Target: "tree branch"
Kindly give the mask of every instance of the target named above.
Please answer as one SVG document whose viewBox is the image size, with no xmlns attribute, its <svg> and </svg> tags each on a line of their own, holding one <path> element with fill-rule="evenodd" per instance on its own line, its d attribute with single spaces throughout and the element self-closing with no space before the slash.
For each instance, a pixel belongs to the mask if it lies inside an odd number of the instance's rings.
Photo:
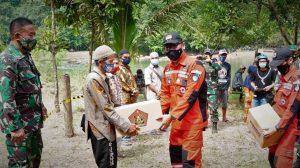
<svg viewBox="0 0 300 168">
<path fill-rule="evenodd" d="M 279 28 L 281 35 L 283 38 L 286 45 L 290 45 L 291 43 L 291 42 L 288 37 L 288 35 L 284 28 L 282 24 L 281 19 L 278 13 L 278 11 L 274 4 L 272 0 L 268 0 L 269 4 L 269 5 L 271 12 L 273 12 L 275 16 L 275 19 Z"/>
</svg>

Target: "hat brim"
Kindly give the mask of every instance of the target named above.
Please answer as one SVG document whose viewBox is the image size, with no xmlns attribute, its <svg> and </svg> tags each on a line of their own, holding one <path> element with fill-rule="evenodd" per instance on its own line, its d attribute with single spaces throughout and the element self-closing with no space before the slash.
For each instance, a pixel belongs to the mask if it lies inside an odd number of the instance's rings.
<svg viewBox="0 0 300 168">
<path fill-rule="evenodd" d="M 169 44 L 178 44 L 182 41 L 177 40 L 173 39 L 175 40 L 169 40 L 164 42 L 164 45 Z"/>
<path fill-rule="evenodd" d="M 276 67 L 282 64 L 285 60 L 272 60 L 270 64 L 271 66 Z"/>
</svg>

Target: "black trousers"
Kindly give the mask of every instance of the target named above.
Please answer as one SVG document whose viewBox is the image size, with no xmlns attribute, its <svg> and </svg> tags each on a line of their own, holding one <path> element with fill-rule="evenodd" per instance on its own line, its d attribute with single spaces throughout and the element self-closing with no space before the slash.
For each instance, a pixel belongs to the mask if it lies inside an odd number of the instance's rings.
<svg viewBox="0 0 300 168">
<path fill-rule="evenodd" d="M 117 168 L 117 145 L 116 140 L 112 142 L 110 142 L 105 138 L 98 140 L 97 139 L 89 129 L 90 133 L 90 135 L 92 148 L 96 163 L 99 168 Z"/>
</svg>

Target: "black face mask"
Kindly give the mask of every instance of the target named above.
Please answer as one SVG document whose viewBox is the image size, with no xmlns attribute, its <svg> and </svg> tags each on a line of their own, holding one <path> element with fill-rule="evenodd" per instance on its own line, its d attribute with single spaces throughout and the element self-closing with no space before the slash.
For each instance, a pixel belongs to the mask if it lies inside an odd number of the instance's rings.
<svg viewBox="0 0 300 168">
<path fill-rule="evenodd" d="M 283 65 L 277 66 L 278 71 L 283 75 L 287 74 L 289 70 L 290 65 L 289 64 L 285 64 Z"/>
<path fill-rule="evenodd" d="M 174 61 L 178 60 L 178 59 L 182 53 L 183 52 L 182 49 L 178 49 L 180 50 L 169 50 L 169 52 L 164 53 L 167 55 L 170 60 Z"/>
<path fill-rule="evenodd" d="M 37 40 L 34 38 L 27 38 L 27 39 L 25 38 L 21 35 L 20 34 L 21 40 L 18 41 L 18 43 L 22 48 L 23 50 L 27 52 L 31 52 L 35 47 L 37 43 Z"/>
</svg>

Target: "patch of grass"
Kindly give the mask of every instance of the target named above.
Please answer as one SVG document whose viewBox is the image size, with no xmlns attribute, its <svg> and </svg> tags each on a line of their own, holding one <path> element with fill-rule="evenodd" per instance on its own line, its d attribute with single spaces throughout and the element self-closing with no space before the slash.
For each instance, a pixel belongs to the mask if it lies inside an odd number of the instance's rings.
<svg viewBox="0 0 300 168">
<path fill-rule="evenodd" d="M 37 68 L 40 72 L 42 81 L 46 82 L 50 82 L 54 81 L 54 74 L 53 70 L 52 57 L 50 52 L 49 51 L 41 50 L 33 50 L 32 55 L 34 61 Z M 58 68 L 62 65 L 63 59 L 64 58 L 66 57 L 67 53 L 67 51 L 66 50 L 62 50 L 56 54 L 56 63 L 58 67 Z M 59 68 L 58 71 L 58 77 L 60 77 L 62 72 Z"/>
<path fill-rule="evenodd" d="M 229 94 L 229 105 L 228 107 L 229 111 L 229 115 L 233 117 L 238 119 L 239 120 L 243 118 L 243 115 L 244 103 L 239 102 L 239 96 L 241 95 L 237 94 Z"/>
</svg>

